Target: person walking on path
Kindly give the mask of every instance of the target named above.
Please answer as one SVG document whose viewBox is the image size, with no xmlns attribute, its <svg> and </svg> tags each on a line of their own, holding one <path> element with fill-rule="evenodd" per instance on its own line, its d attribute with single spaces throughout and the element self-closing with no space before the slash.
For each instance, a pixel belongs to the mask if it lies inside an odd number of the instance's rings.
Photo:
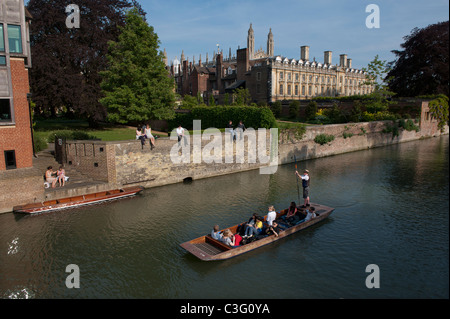
<svg viewBox="0 0 450 319">
<path fill-rule="evenodd" d="M 304 204 L 305 208 L 309 203 L 310 205 L 309 198 L 309 191 L 310 181 L 309 170 L 305 169 L 303 175 L 300 175 L 297 170 L 295 173 L 302 181 L 303 192 Z"/>
</svg>

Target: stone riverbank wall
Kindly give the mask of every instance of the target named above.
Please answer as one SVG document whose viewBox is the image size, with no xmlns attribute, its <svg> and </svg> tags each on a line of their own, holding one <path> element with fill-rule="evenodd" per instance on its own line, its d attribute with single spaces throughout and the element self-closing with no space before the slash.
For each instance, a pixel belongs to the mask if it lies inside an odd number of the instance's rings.
<svg viewBox="0 0 450 319">
<path fill-rule="evenodd" d="M 136 185 L 141 185 L 147 188 L 181 182 L 185 180 L 193 180 L 256 169 L 267 166 L 267 162 L 262 163 L 259 157 L 252 163 L 247 156 L 259 147 L 244 137 L 245 145 L 244 163 L 239 163 L 236 159 L 236 151 L 226 151 L 225 138 L 229 137 L 220 134 L 222 148 L 216 150 L 216 154 L 223 154 L 210 164 L 203 160 L 198 163 L 198 155 L 210 153 L 208 149 L 212 140 L 205 139 L 195 145 L 190 135 L 190 154 L 188 163 L 175 163 L 170 155 L 178 141 L 162 138 L 157 140 L 155 149 L 151 150 L 148 143 L 142 148 L 140 141 L 133 140 L 114 142 L 92 141 L 67 141 L 67 160 L 66 165 L 77 169 L 94 179 L 105 183 L 102 187 L 113 188 Z M 328 156 L 421 139 L 450 133 L 447 125 L 442 133 L 437 127 L 437 121 L 430 118 L 427 102 L 422 102 L 419 132 L 399 129 L 398 136 L 394 136 L 392 132 L 382 132 L 391 125 L 393 121 L 384 121 L 328 125 L 308 126 L 305 134 L 300 138 L 296 129 L 279 131 L 277 153 L 278 165 L 292 163 L 295 155 L 297 161 Z M 46 199 L 53 199 L 64 197 L 61 193 L 44 194 L 42 175 L 34 173 L 23 177 L 21 182 L 15 182 L 5 178 L 0 180 L 0 187 L 8 192 L 1 194 L 0 212 L 11 211 L 13 206 Z M 324 145 L 317 144 L 313 139 L 320 134 L 334 135 L 334 140 Z M 258 144 L 264 141 L 267 156 L 270 146 L 270 135 L 268 130 L 266 135 L 257 140 Z M 71 189 L 71 195 L 76 195 L 77 191 L 85 193 L 85 189 Z M 226 162 L 227 157 L 232 159 L 230 163 Z M 30 187 L 29 192 L 21 187 Z M 194 157 L 197 156 L 197 163 Z"/>
<path fill-rule="evenodd" d="M 145 187 L 160 186 L 192 179 L 193 180 L 266 167 L 268 164 L 258 157 L 255 163 L 249 163 L 248 154 L 257 149 L 257 145 L 250 143 L 250 147 L 245 137 L 245 150 L 244 163 L 237 163 L 235 149 L 231 163 L 226 163 L 226 157 L 233 153 L 226 151 L 225 135 L 221 134 L 221 148 L 217 152 L 223 154 L 214 163 L 195 162 L 194 154 L 205 153 L 212 140 L 201 140 L 200 152 L 194 145 L 193 136 L 190 136 L 190 155 L 188 163 L 175 163 L 170 155 L 178 141 L 167 138 L 158 139 L 154 150 L 150 150 L 148 142 L 142 149 L 140 141 L 105 142 L 95 141 L 80 141 L 68 143 L 68 165 L 75 165 L 80 169 L 91 176 L 109 183 L 113 187 L 118 187 L 130 185 L 141 185 Z M 350 152 L 415 140 L 423 138 L 448 134 L 448 125 L 442 133 L 437 129 L 437 121 L 429 118 L 428 102 L 422 102 L 422 112 L 419 132 L 399 129 L 398 136 L 394 136 L 392 132 L 382 132 L 392 125 L 392 121 L 384 121 L 328 125 L 308 126 L 304 135 L 300 139 L 295 129 L 280 131 L 278 139 L 278 165 L 294 162 L 294 154 L 298 161 Z M 324 145 L 317 144 L 313 139 L 320 134 L 334 135 L 334 140 Z M 269 155 L 270 135 L 268 130 L 265 139 L 258 139 L 258 143 L 264 141 L 266 148 L 266 155 Z"/>
</svg>

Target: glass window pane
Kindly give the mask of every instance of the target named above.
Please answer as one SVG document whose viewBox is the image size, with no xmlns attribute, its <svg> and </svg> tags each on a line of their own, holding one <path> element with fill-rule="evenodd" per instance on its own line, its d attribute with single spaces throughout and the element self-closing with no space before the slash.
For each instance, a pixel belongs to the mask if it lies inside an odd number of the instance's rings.
<svg viewBox="0 0 450 319">
<path fill-rule="evenodd" d="M 0 56 L 0 66 L 5 66 L 6 64 L 6 57 L 4 56 Z"/>
<path fill-rule="evenodd" d="M 0 122 L 3 121 L 11 121 L 11 111 L 10 100 L 8 99 L 0 99 Z"/>
<path fill-rule="evenodd" d="M 3 24 L 0 24 L 0 52 L 4 52 L 5 51 L 4 40 L 3 28 Z"/>
<path fill-rule="evenodd" d="M 20 26 L 12 25 L 8 25 L 8 31 L 9 51 L 11 53 L 22 53 L 22 45 L 21 32 L 21 28 Z"/>
</svg>

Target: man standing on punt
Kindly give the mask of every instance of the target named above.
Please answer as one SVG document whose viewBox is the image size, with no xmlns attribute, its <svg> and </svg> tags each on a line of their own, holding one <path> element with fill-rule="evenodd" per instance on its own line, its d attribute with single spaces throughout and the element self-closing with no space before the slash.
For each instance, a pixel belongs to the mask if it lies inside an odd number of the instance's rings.
<svg viewBox="0 0 450 319">
<path fill-rule="evenodd" d="M 298 171 L 295 171 L 295 173 L 298 177 L 302 179 L 303 195 L 304 201 L 304 205 L 306 208 L 306 205 L 310 204 L 309 199 L 309 187 L 310 183 L 309 170 L 305 169 L 304 172 L 303 176 L 299 174 Z"/>
</svg>

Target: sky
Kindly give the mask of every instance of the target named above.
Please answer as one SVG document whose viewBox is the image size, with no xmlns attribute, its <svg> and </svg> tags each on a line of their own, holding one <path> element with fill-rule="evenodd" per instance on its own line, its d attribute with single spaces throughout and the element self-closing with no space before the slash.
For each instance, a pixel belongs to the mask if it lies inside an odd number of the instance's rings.
<svg viewBox="0 0 450 319">
<path fill-rule="evenodd" d="M 339 54 L 345 54 L 352 59 L 352 66 L 359 69 L 366 66 L 378 54 L 381 60 L 394 61 L 396 56 L 390 51 L 401 49 L 400 44 L 404 42 L 403 37 L 409 35 L 415 27 L 422 28 L 435 23 L 449 20 L 449 0 L 317 0 L 313 1 L 297 0 L 213 0 L 138 0 L 146 12 L 147 23 L 153 27 L 160 40 L 160 50 L 166 49 L 169 64 L 176 58 L 180 59 L 182 49 L 191 62 L 194 56 L 197 63 L 200 55 L 205 62 L 207 51 L 210 61 L 219 43 L 219 49 L 224 51 L 224 57 L 228 57 L 229 47 L 235 55 L 238 48 L 246 48 L 248 30 L 251 22 L 255 37 L 255 50 L 262 48 L 266 51 L 268 33 L 271 27 L 274 38 L 274 54 L 293 59 L 300 59 L 300 47 L 306 45 L 310 47 L 310 58 L 323 63 L 325 51 L 332 51 L 332 64 L 339 64 Z M 379 28 L 367 28 L 366 18 L 375 16 L 377 12 L 370 10 L 366 11 L 366 7 L 374 3 L 379 9 Z M 373 24 L 377 20 L 369 19 Z"/>
</svg>

